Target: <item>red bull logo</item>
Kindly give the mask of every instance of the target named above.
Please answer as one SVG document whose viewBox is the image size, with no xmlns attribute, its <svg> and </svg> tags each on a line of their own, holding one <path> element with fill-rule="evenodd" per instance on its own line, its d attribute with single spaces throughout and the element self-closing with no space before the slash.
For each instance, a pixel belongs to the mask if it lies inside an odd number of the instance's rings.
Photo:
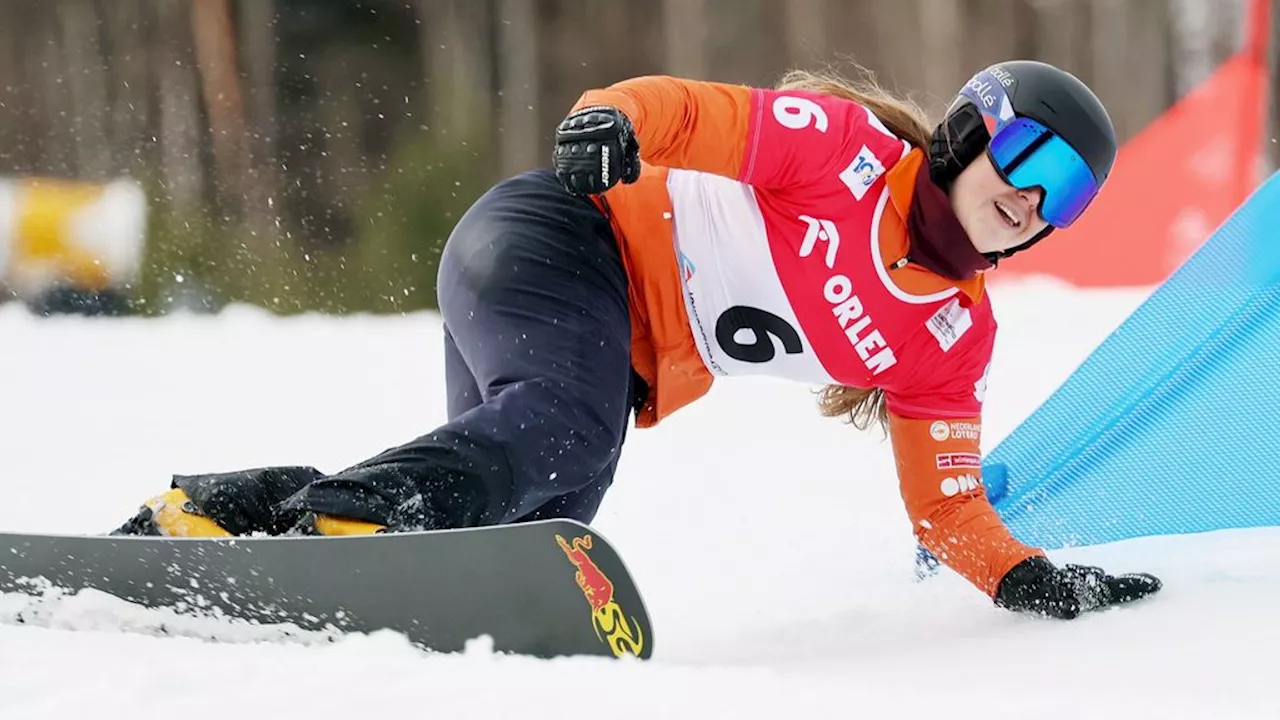
<svg viewBox="0 0 1280 720">
<path fill-rule="evenodd" d="M 588 600 L 593 612 L 600 612 L 613 598 L 613 584 L 591 560 L 586 551 L 591 549 L 592 540 L 590 535 L 574 539 L 570 545 L 562 536 L 557 535 L 556 539 L 561 548 L 566 554 L 569 560 L 577 569 L 575 580 Z"/>
<path fill-rule="evenodd" d="M 614 598 L 614 585 L 590 557 L 588 553 L 592 546 L 592 539 L 590 535 L 575 538 L 570 542 L 557 533 L 556 541 L 576 570 L 575 580 L 587 600 L 592 612 L 592 622 L 598 638 L 609 646 L 616 658 L 628 654 L 639 656 L 643 648 L 643 634 L 637 629 L 633 629 L 634 618 L 628 619 Z"/>
</svg>

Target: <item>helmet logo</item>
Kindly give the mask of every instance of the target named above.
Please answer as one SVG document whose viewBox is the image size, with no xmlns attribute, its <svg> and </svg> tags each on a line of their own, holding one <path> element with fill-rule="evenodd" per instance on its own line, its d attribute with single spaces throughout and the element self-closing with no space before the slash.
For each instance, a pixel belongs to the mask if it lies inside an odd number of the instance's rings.
<svg viewBox="0 0 1280 720">
<path fill-rule="evenodd" d="M 980 110 L 989 135 L 993 136 L 1004 125 L 1016 117 L 1010 100 L 1005 89 L 1013 85 L 1014 79 L 1009 73 L 998 66 L 991 69 L 981 71 L 974 75 L 961 90 L 961 94 L 971 100 Z"/>
<path fill-rule="evenodd" d="M 1012 87 L 1015 83 L 1015 79 L 1012 74 L 1005 70 L 1002 66 L 996 65 L 989 69 L 991 75 L 997 79 L 1005 89 Z"/>
</svg>

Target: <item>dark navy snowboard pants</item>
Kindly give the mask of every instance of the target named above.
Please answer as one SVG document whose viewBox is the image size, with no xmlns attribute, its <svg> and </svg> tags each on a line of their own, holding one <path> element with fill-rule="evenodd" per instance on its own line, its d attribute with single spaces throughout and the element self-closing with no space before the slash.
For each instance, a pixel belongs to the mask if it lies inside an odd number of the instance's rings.
<svg viewBox="0 0 1280 720">
<path fill-rule="evenodd" d="M 449 421 L 431 432 L 330 476 L 310 467 L 269 467 L 230 473 L 174 477 L 174 484 L 185 489 L 197 507 L 233 532 L 283 532 L 306 511 L 336 514 L 407 529 L 473 526 L 558 517 L 590 522 L 612 480 L 632 410 L 645 390 L 631 368 L 626 272 L 607 219 L 587 200 L 566 194 L 551 171 L 532 171 L 504 181 L 483 195 L 461 218 L 442 252 L 437 295 L 444 322 L 444 354 Z"/>
</svg>

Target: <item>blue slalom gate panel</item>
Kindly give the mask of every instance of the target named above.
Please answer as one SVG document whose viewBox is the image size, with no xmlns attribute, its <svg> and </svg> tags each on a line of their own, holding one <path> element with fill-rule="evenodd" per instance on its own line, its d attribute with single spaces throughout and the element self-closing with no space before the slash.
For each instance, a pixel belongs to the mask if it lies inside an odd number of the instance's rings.
<svg viewBox="0 0 1280 720">
<path fill-rule="evenodd" d="M 988 495 L 1015 535 L 1026 543 L 1045 548 L 1096 544 L 1143 536 L 1190 533 L 1241 527 L 1280 526 L 1280 172 L 1259 187 L 1219 230 L 1089 356 L 1058 390 L 983 461 Z"/>
</svg>

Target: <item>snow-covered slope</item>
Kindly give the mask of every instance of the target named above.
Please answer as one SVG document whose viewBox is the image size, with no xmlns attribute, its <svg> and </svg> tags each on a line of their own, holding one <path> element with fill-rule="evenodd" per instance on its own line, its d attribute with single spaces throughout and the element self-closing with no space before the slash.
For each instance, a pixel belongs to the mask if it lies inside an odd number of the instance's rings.
<svg viewBox="0 0 1280 720">
<path fill-rule="evenodd" d="M 720 381 L 709 398 L 679 413 L 658 429 L 631 433 L 616 482 L 594 523 L 619 548 L 640 583 L 656 624 L 656 657 L 648 663 L 494 656 L 480 641 L 465 655 L 427 656 L 390 634 L 336 638 L 177 618 L 90 593 L 35 605 L 21 596 L 0 596 L 0 718 L 320 718 L 324 717 L 485 718 L 929 717 L 1120 718 L 1280 717 L 1271 650 L 1280 644 L 1280 531 L 1260 530 L 1141 540 L 1053 555 L 1160 574 L 1167 588 L 1151 602 L 1062 624 L 1003 613 L 949 572 L 923 584 L 912 581 L 913 543 L 902 511 L 887 441 L 816 415 L 811 387 L 761 379 Z M 174 474 L 293 462 L 333 470 L 429 429 L 444 419 L 439 328 L 436 316 L 277 319 L 251 308 L 233 308 L 220 316 L 122 320 L 36 319 L 9 305 L 0 311 L 0 530 L 92 533 L 115 526 Z M 985 445 L 993 448 L 1143 299 L 1144 291 L 1076 291 L 1041 282 L 993 287 L 1001 334 L 989 384 Z"/>
</svg>

